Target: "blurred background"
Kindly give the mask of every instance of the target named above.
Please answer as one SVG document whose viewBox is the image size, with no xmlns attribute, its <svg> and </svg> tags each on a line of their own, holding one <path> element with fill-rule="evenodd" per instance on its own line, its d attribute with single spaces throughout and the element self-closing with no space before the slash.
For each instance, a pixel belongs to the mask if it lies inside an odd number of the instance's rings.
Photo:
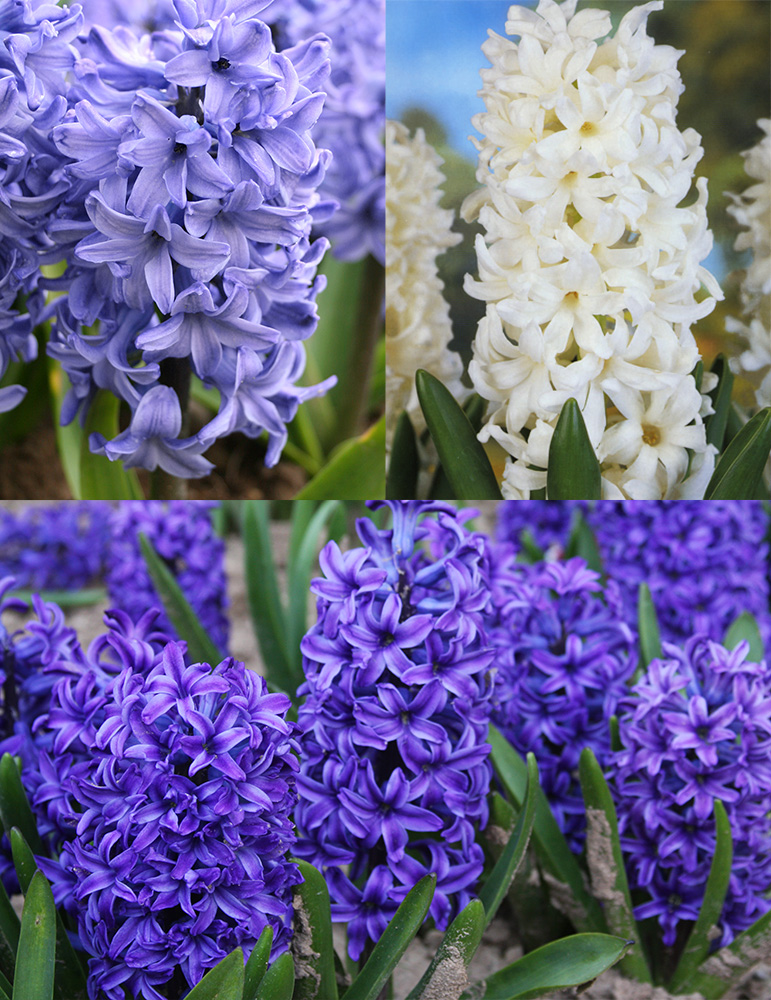
<svg viewBox="0 0 771 1000">
<path fill-rule="evenodd" d="M 740 316 L 739 277 L 746 258 L 732 249 L 739 227 L 726 210 L 730 203 L 725 191 L 740 192 L 751 184 L 744 171 L 741 153 L 756 144 L 763 136 L 756 119 L 771 116 L 771 2 L 767 0 L 665 0 L 664 10 L 651 13 L 647 29 L 657 42 L 685 50 L 679 64 L 685 88 L 678 105 L 678 127 L 693 127 L 701 134 L 704 156 L 696 172 L 709 178 L 709 218 L 716 246 L 705 263 L 720 282 L 726 297 L 694 330 L 706 364 L 719 352 L 738 353 L 738 347 L 725 331 L 725 316 Z M 465 224 L 457 215 L 464 197 L 475 188 L 476 151 L 468 136 L 475 134 L 470 117 L 485 108 L 477 93 L 481 83 L 478 70 L 489 65 L 480 49 L 490 29 L 504 36 L 509 2 L 498 0 L 387 0 L 387 117 L 400 120 L 413 131 L 420 126 L 444 160 L 444 204 L 456 213 L 455 230 L 463 235 L 463 241 L 438 259 L 451 311 L 454 335 L 452 345 L 469 361 L 471 341 L 485 306 L 463 293 L 463 274 L 477 272 L 473 244 L 478 227 Z M 579 0 L 578 6 L 609 9 L 615 28 L 625 13 L 636 4 L 627 0 Z M 739 379 L 734 393 L 740 402 L 751 403 L 749 387 Z M 536 0 L 525 0 L 523 5 L 536 7 Z"/>
</svg>

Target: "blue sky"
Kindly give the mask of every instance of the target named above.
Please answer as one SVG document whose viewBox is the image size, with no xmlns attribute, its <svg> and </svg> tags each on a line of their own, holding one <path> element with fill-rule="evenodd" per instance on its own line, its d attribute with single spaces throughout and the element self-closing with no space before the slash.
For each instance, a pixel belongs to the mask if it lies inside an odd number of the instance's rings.
<svg viewBox="0 0 771 1000">
<path fill-rule="evenodd" d="M 446 127 L 450 143 L 457 151 L 475 161 L 476 153 L 468 138 L 472 131 L 471 116 L 485 107 L 476 95 L 481 85 L 479 70 L 489 64 L 480 50 L 490 28 L 503 35 L 510 0 L 387 0 L 387 81 L 386 110 L 388 117 L 399 119 L 407 107 L 419 105 L 432 112 Z"/>
</svg>

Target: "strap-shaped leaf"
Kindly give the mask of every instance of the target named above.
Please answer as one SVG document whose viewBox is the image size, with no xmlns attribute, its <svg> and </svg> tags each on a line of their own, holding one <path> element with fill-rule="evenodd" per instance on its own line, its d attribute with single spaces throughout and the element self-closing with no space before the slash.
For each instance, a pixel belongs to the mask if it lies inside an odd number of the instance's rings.
<svg viewBox="0 0 771 1000">
<path fill-rule="evenodd" d="M 185 1000 L 242 1000 L 244 987 L 244 959 L 242 949 L 238 947 L 206 973 L 199 983 L 193 987 L 185 997 Z"/>
<path fill-rule="evenodd" d="M 79 473 L 80 494 L 82 499 L 115 500 L 144 500 L 144 495 L 135 469 L 125 467 L 120 460 L 112 461 L 105 455 L 92 453 L 89 446 L 90 435 L 96 431 L 108 439 L 114 438 L 119 432 L 118 416 L 119 400 L 108 390 L 99 390 L 90 405 L 81 442 Z"/>
<path fill-rule="evenodd" d="M 421 407 L 431 436 L 437 449 L 441 465 L 451 484 L 457 499 L 501 499 L 501 491 L 487 456 L 467 416 L 447 388 L 436 378 L 425 370 L 419 369 L 416 374 L 416 388 Z"/>
<path fill-rule="evenodd" d="M 416 497 L 418 475 L 420 464 L 418 449 L 414 429 L 407 412 L 403 411 L 398 419 L 392 444 L 386 483 L 386 497 L 390 499 L 408 499 Z"/>
<path fill-rule="evenodd" d="M 40 871 L 34 874 L 25 897 L 13 985 L 12 1000 L 53 1000 L 56 941 L 56 912 L 51 888 Z"/>
<path fill-rule="evenodd" d="M 601 498 L 601 475 L 600 466 L 590 440 L 578 402 L 572 398 L 566 401 L 562 408 L 550 442 L 547 473 L 547 494 L 549 501 L 579 499 L 592 500 Z"/>
<path fill-rule="evenodd" d="M 755 499 L 765 465 L 771 450 L 771 407 L 766 407 L 753 416 L 735 437 L 727 445 L 719 461 L 705 492 L 704 500 L 733 499 Z"/>
<path fill-rule="evenodd" d="M 304 861 L 297 861 L 304 882 L 294 887 L 294 932 L 291 944 L 295 965 L 296 976 L 293 1000 L 337 1000 L 337 987 L 335 973 L 330 900 L 328 888 L 322 875 L 315 867 Z"/>
<path fill-rule="evenodd" d="M 189 656 L 193 662 L 204 662 L 214 666 L 223 659 L 225 654 L 219 650 L 200 622 L 170 569 L 158 554 L 145 534 L 141 531 L 138 536 L 142 553 L 151 579 L 168 617 L 180 638 L 187 643 Z"/>
<path fill-rule="evenodd" d="M 462 996 L 468 1000 L 483 996 L 493 1000 L 528 1000 L 557 989 L 588 984 L 621 959 L 629 946 L 629 941 L 601 933 L 586 933 L 567 937 L 543 946 L 533 951 L 478 983 Z"/>
<path fill-rule="evenodd" d="M 473 899 L 455 918 L 447 930 L 427 970 L 406 1000 L 427 1000 L 441 996 L 443 1000 L 457 1000 L 468 985 L 468 968 L 480 943 L 486 924 L 484 905 L 479 899 Z"/>
<path fill-rule="evenodd" d="M 299 492 L 295 498 L 320 500 L 333 499 L 364 500 L 385 495 L 385 416 L 361 435 L 344 442 L 333 451 L 327 463 L 311 481 Z"/>
<path fill-rule="evenodd" d="M 619 839 L 617 815 L 610 791 L 594 753 L 587 747 L 581 752 L 579 766 L 580 781 L 586 809 L 587 830 L 586 841 L 586 858 L 594 897 L 602 906 L 609 930 L 613 934 L 637 943 L 622 959 L 622 970 L 629 976 L 641 982 L 652 982 L 650 970 L 640 945 L 641 937 L 635 918 Z"/>
<path fill-rule="evenodd" d="M 749 649 L 748 658 L 750 662 L 758 663 L 764 659 L 765 653 L 764 646 L 756 618 L 750 612 L 743 612 L 734 621 L 727 630 L 723 644 L 729 649 L 733 650 L 740 642 L 745 640 L 749 642 Z"/>
<path fill-rule="evenodd" d="M 487 926 L 492 921 L 511 884 L 521 864 L 530 841 L 536 814 L 536 793 L 539 786 L 536 759 L 532 753 L 527 754 L 527 779 L 524 803 L 507 844 L 479 893 L 479 898 L 485 908 Z"/>
<path fill-rule="evenodd" d="M 10 901 L 4 886 L 0 883 L 0 973 L 7 981 L 12 981 L 16 955 L 19 939 L 20 923 L 19 918 Z"/>
<path fill-rule="evenodd" d="M 667 987 L 675 993 L 687 992 L 685 988 L 691 978 L 708 955 L 715 930 L 722 912 L 730 879 L 733 856 L 730 822 L 722 802 L 716 800 L 714 806 L 716 829 L 716 845 L 699 915 L 692 928 L 675 970 Z"/>
<path fill-rule="evenodd" d="M 578 930 L 606 930 L 606 925 L 599 905 L 586 890 L 582 872 L 577 860 L 560 830 L 543 792 L 539 787 L 536 792 L 536 810 L 532 838 L 555 906 L 567 915 Z M 524 805 L 527 788 L 527 766 L 515 749 L 495 727 L 491 725 L 488 739 L 492 747 L 492 761 L 497 774 L 512 800 L 520 808 Z"/>
<path fill-rule="evenodd" d="M 643 583 L 639 586 L 637 611 L 640 655 L 638 668 L 634 676 L 635 681 L 641 677 L 652 660 L 660 658 L 662 654 L 662 648 L 657 613 L 653 602 L 648 584 Z"/>
<path fill-rule="evenodd" d="M 718 1000 L 733 993 L 733 989 L 757 964 L 765 959 L 771 948 L 771 909 L 737 937 L 728 945 L 718 950 L 707 958 L 691 978 L 688 984 L 689 991 L 699 992 L 707 1000 Z"/>
<path fill-rule="evenodd" d="M 714 412 L 705 419 L 706 442 L 715 446 L 719 453 L 723 448 L 729 412 L 731 407 L 731 398 L 734 380 L 734 376 L 729 366 L 725 355 L 720 354 L 712 365 L 711 372 L 718 376 L 718 384 L 710 395 Z"/>
<path fill-rule="evenodd" d="M 603 564 L 595 534 L 583 515 L 582 510 L 575 510 L 572 517 L 571 528 L 565 551 L 565 558 L 580 557 L 586 562 L 588 567 L 598 573 L 603 574 Z"/>
<path fill-rule="evenodd" d="M 269 506 L 263 501 L 245 501 L 243 532 L 245 552 L 245 569 L 248 603 L 253 625 L 264 663 L 266 678 L 273 687 L 286 692 L 295 692 L 300 674 L 299 650 L 291 654 L 288 643 L 288 622 L 280 595 L 270 536 Z"/>
<path fill-rule="evenodd" d="M 18 827 L 34 853 L 44 854 L 44 848 L 38 833 L 36 822 L 25 793 L 21 780 L 19 770 L 13 757 L 6 752 L 0 760 L 0 816 L 4 829 L 9 831 L 14 827 Z"/>
<path fill-rule="evenodd" d="M 295 982 L 294 967 L 292 957 L 289 952 L 284 952 L 270 966 L 261 981 L 257 992 L 257 1000 L 291 1000 Z"/>
<path fill-rule="evenodd" d="M 57 910 L 56 917 L 56 943 L 54 997 L 59 1000 L 85 1000 L 87 993 L 86 975 L 82 964 L 71 943 L 61 916 Z M 23 894 L 27 893 L 35 873 L 39 870 L 34 856 L 18 828 L 13 828 L 10 832 L 10 840 L 15 871 Z"/>
<path fill-rule="evenodd" d="M 245 973 L 243 995 L 243 1000 L 256 1000 L 258 993 L 258 988 L 267 970 L 273 939 L 273 930 L 270 925 L 266 925 L 253 949 L 245 966 Z"/>
<path fill-rule="evenodd" d="M 381 990 L 424 921 L 434 895 L 436 884 L 436 875 L 426 875 L 410 891 L 399 907 L 374 947 L 367 961 L 344 995 L 344 1000 L 377 1000 Z"/>
<path fill-rule="evenodd" d="M 105 588 L 96 587 L 75 591 L 53 590 L 38 591 L 26 590 L 14 590 L 14 596 L 29 603 L 34 592 L 39 595 L 44 601 L 52 602 L 63 608 L 83 607 L 97 604 L 107 599 L 107 592 Z"/>
</svg>

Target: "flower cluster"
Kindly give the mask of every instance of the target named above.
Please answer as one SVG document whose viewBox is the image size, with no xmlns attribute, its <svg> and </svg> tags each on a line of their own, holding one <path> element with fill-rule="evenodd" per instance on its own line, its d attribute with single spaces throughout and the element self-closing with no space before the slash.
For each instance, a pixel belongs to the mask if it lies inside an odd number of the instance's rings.
<svg viewBox="0 0 771 1000">
<path fill-rule="evenodd" d="M 588 569 L 582 559 L 526 565 L 515 562 L 515 548 L 504 542 L 496 547 L 491 558 L 491 588 L 495 616 L 488 626 L 488 635 L 496 650 L 496 667 L 493 721 L 520 753 L 535 752 L 538 761 L 540 781 L 562 830 L 575 850 L 581 849 L 585 827 L 584 804 L 576 775 L 582 748 L 589 747 L 603 760 L 610 750 L 610 717 L 614 714 L 637 664 L 633 633 L 623 618 L 620 599 L 612 582 L 602 589 L 598 574 Z"/>
<path fill-rule="evenodd" d="M 610 499 L 701 496 L 715 461 L 702 424 L 714 379 L 706 378 L 700 392 L 691 373 L 700 356 L 690 326 L 711 311 L 722 291 L 701 263 L 713 245 L 706 218 L 707 182 L 699 177 L 695 202 L 684 206 L 702 150 L 697 132 L 676 128 L 676 103 L 682 87 L 674 48 L 655 44 L 646 33 L 647 16 L 664 5 L 658 0 L 636 7 L 625 16 L 613 36 L 608 11 L 585 9 L 575 14 L 576 0 L 540 0 L 537 10 L 512 5 L 505 30 L 519 42 L 492 33 L 482 48 L 493 68 L 481 70 L 486 111 L 473 119 L 480 133 L 478 181 L 485 186 L 466 201 L 464 216 L 478 216 L 487 234 L 477 238 L 479 280 L 467 279 L 467 292 L 488 303 L 476 337 L 470 373 L 477 391 L 492 404 L 480 439 L 495 438 L 509 454 L 502 489 L 507 498 L 520 499 L 545 486 L 549 446 L 559 412 L 568 397 L 577 399 L 601 465 L 604 495 Z M 695 298 L 703 284 L 709 294 Z"/>
<path fill-rule="evenodd" d="M 278 21 L 279 43 L 295 44 L 319 30 L 331 39 L 330 59 L 332 70 L 325 87 L 327 96 L 314 136 L 317 146 L 330 149 L 333 155 L 320 189 L 323 196 L 333 199 L 339 206 L 335 213 L 319 227 L 319 231 L 330 239 L 334 254 L 342 260 L 356 261 L 371 253 L 382 265 L 385 259 L 384 230 L 385 209 L 384 176 L 386 153 L 382 143 L 385 118 L 385 0 L 274 0 L 264 15 L 270 21 Z"/>
<path fill-rule="evenodd" d="M 501 502 L 497 508 L 496 535 L 499 541 L 508 542 L 519 548 L 521 532 L 527 531 L 537 546 L 545 552 L 556 545 L 563 551 L 568 539 L 572 516 L 575 510 L 580 510 L 586 515 L 589 505 L 586 501 L 573 501 L 555 502 L 532 500 L 533 501 Z"/>
<path fill-rule="evenodd" d="M 290 704 L 288 696 L 268 693 L 264 680 L 231 658 L 217 665 L 184 663 L 184 644 L 169 643 L 160 650 L 137 638 L 112 645 L 123 668 L 105 686 L 93 670 L 60 679 L 47 723 L 53 735 L 53 752 L 43 755 L 49 782 L 38 787 L 34 801 L 39 808 L 52 794 L 62 825 L 70 828 L 57 862 L 41 862 L 58 899 L 77 915 L 79 939 L 89 955 L 89 993 L 113 1000 L 129 995 L 164 1000 L 166 983 L 184 992 L 238 945 L 248 952 L 268 924 L 274 929 L 274 956 L 285 949 L 291 932 L 291 893 L 300 873 L 287 857 L 295 838 L 290 816 L 295 800 L 296 744 L 285 716 Z"/>
<path fill-rule="evenodd" d="M 484 617 L 489 604 L 484 537 L 467 532 L 457 511 L 445 503 L 388 502 L 393 515 L 393 530 L 379 530 L 369 518 L 357 522 L 363 547 L 342 553 L 333 541 L 320 554 L 324 576 L 311 584 L 318 599 L 318 620 L 302 641 L 306 681 L 299 693 L 305 697 L 299 712 L 301 763 L 296 820 L 301 836 L 296 853 L 323 869 L 331 890 L 333 919 L 348 922 L 350 956 L 358 958 L 368 940 L 377 940 L 396 908 L 419 878 L 432 871 L 438 880 L 430 912 L 440 929 L 468 901 L 482 869 L 482 849 L 474 843 L 475 829 L 487 820 L 486 797 L 491 776 L 487 739 L 491 687 L 488 675 L 493 653 L 485 638 Z"/>
<path fill-rule="evenodd" d="M 722 801 L 731 823 L 734 851 L 731 878 L 720 925 L 724 945 L 770 908 L 767 892 L 771 879 L 771 732 L 768 719 L 771 708 L 771 684 L 766 663 L 746 663 L 748 648 L 744 642 L 731 651 L 698 635 L 687 642 L 684 650 L 667 645 L 661 660 L 654 660 L 625 703 L 619 720 L 622 749 L 611 756 L 610 773 L 618 813 L 620 834 L 632 891 L 644 891 L 645 900 L 635 908 L 637 918 L 658 918 L 666 945 L 674 944 L 680 926 L 697 918 L 715 847 L 714 801 Z"/>
<path fill-rule="evenodd" d="M 443 284 L 439 278 L 436 262 L 437 255 L 460 242 L 460 236 L 451 231 L 452 211 L 440 208 L 442 175 L 440 170 L 441 158 L 427 142 L 421 128 L 412 138 L 401 123 L 389 121 L 386 126 L 386 208 L 388 298 L 386 312 L 387 360 L 386 381 L 389 448 L 400 412 L 406 410 L 417 432 L 423 431 L 425 424 L 415 388 L 415 371 L 421 367 L 439 378 L 461 403 L 469 393 L 460 381 L 463 366 L 459 354 L 448 349 L 452 334 L 448 305 L 442 295 Z"/>
<path fill-rule="evenodd" d="M 18 513 L 0 508 L 0 577 L 14 575 L 17 587 L 38 590 L 75 589 L 84 588 L 102 572 L 107 545 L 109 505 L 98 502 L 68 503 L 52 505 L 29 505 Z"/>
<path fill-rule="evenodd" d="M 305 390 L 293 385 L 304 369 L 304 341 L 317 324 L 315 297 L 324 283 L 315 273 L 328 243 L 310 239 L 311 223 L 333 209 L 316 193 L 330 156 L 317 150 L 310 134 L 324 103 L 323 83 L 329 72 L 328 39 L 317 34 L 278 54 L 268 26 L 256 16 L 267 2 L 176 1 L 176 26 L 138 37 L 125 27 L 97 28 L 76 38 L 82 19 L 79 8 L 40 7 L 30 27 L 20 14 L 18 32 L 7 37 L 3 138 L 9 144 L 3 231 L 15 259 L 13 275 L 25 274 L 21 253 L 41 263 L 67 262 L 61 277 L 45 279 L 45 286 L 67 293 L 56 300 L 56 322 L 48 352 L 61 362 L 72 384 L 61 414 L 65 422 L 84 416 L 98 390 L 110 390 L 131 409 L 130 425 L 111 442 L 95 433 L 90 447 L 129 466 L 159 467 L 176 476 L 202 476 L 212 467 L 202 454 L 217 437 L 239 431 L 253 437 L 268 433 L 266 464 L 276 464 L 299 402 L 332 383 Z M 220 412 L 193 436 L 182 425 L 190 372 L 220 393 Z"/>
<path fill-rule="evenodd" d="M 736 370 L 747 376 L 755 385 L 756 402 L 760 408 L 771 404 L 771 119 L 760 119 L 758 125 L 764 133 L 763 138 L 751 149 L 745 153 L 745 172 L 754 183 L 740 195 L 733 195 L 733 205 L 727 209 L 745 230 L 736 237 L 735 250 L 752 250 L 752 258 L 742 282 L 741 293 L 743 310 L 747 319 L 746 324 L 729 316 L 725 325 L 730 332 L 740 334 L 748 347 L 735 362 Z"/>
<path fill-rule="evenodd" d="M 148 572 L 140 547 L 139 534 L 143 532 L 174 575 L 181 589 L 203 626 L 219 649 L 227 649 L 229 627 L 226 610 L 228 604 L 224 563 L 224 541 L 215 533 L 211 517 L 213 503 L 202 501 L 172 501 L 168 505 L 155 501 L 122 501 L 110 516 L 110 537 L 106 579 L 111 603 L 136 620 L 151 606 L 159 610 L 158 627 L 173 637 L 175 633 L 164 612 Z"/>
</svg>

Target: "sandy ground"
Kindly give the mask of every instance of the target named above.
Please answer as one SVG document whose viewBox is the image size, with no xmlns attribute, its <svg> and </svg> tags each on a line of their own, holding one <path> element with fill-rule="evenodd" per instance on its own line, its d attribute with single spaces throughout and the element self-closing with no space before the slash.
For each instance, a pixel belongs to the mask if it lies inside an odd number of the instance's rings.
<svg viewBox="0 0 771 1000">
<path fill-rule="evenodd" d="M 240 539 L 231 536 L 227 541 L 226 562 L 230 607 L 231 635 L 231 654 L 242 660 L 251 668 L 260 670 L 262 665 L 248 610 L 244 573 L 244 552 Z M 518 958 L 523 953 L 505 920 L 497 918 L 488 930 L 471 967 L 471 982 L 482 979 Z M 429 931 L 412 944 L 396 969 L 394 977 L 394 1000 L 404 1000 L 424 971 L 442 936 L 439 932 Z M 671 995 L 664 990 L 629 981 L 611 969 L 580 995 L 588 1000 L 670 1000 Z M 77 631 L 84 644 L 102 631 L 101 618 L 107 604 L 72 610 L 67 615 L 68 621 Z M 771 975 L 767 967 L 762 967 L 750 977 L 736 997 L 744 1000 L 771 1000 Z M 285 567 L 289 528 L 284 524 L 275 524 L 273 536 L 276 563 L 280 571 Z M 573 989 L 552 994 L 548 1000 L 567 1000 L 578 995 Z M 489 528 L 491 511 L 487 508 L 483 515 L 484 526 Z M 685 1000 L 703 1000 L 700 994 L 691 994 Z"/>
</svg>

